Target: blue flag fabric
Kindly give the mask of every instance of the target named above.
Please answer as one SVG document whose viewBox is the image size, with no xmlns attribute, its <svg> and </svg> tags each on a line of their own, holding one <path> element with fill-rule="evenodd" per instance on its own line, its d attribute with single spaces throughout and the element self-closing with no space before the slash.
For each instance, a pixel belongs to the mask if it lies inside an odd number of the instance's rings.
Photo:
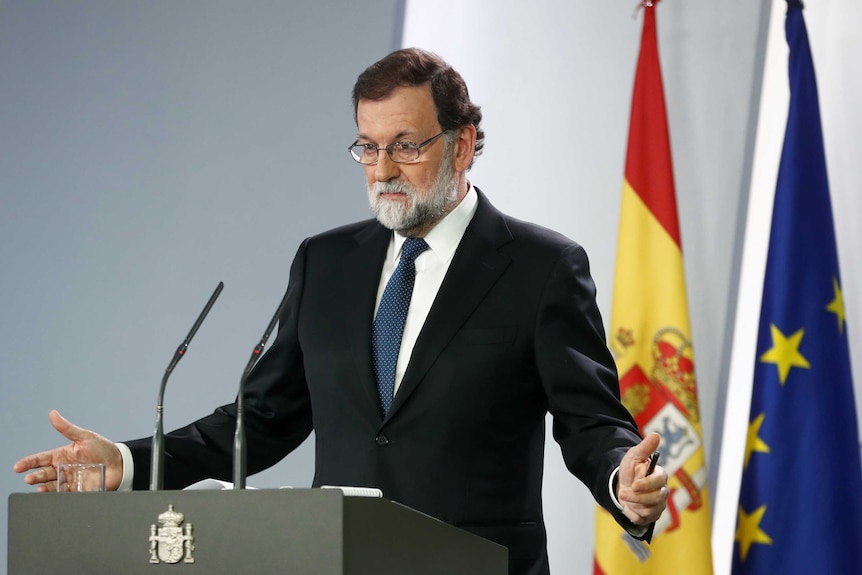
<svg viewBox="0 0 862 575">
<path fill-rule="evenodd" d="M 842 293 L 827 176 L 815 75 L 800 2 L 790 0 L 785 26 L 790 52 L 790 108 L 777 183 L 758 337 L 752 401 L 732 567 L 732 574 L 846 574 L 862 572 L 862 470 Z"/>
</svg>

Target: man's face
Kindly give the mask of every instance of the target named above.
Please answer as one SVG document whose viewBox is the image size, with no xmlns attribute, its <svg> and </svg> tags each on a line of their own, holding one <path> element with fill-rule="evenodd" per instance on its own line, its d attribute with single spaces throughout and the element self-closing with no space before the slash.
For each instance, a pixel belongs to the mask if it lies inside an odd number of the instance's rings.
<svg viewBox="0 0 862 575">
<path fill-rule="evenodd" d="M 371 208 L 382 225 L 406 235 L 424 235 L 453 208 L 457 200 L 456 182 L 450 153 L 445 153 L 444 135 L 421 149 L 420 156 L 416 163 L 394 163 L 385 151 L 380 151 L 376 165 L 364 165 Z M 396 142 L 421 143 L 441 132 L 429 86 L 400 87 L 383 100 L 360 100 L 357 109 L 358 141 L 362 144 L 370 143 L 382 148 Z"/>
</svg>

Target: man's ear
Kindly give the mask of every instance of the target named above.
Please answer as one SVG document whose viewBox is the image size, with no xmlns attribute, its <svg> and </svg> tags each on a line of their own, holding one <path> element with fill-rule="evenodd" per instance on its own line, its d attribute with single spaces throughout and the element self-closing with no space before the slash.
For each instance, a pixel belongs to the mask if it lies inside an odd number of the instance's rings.
<svg viewBox="0 0 862 575">
<path fill-rule="evenodd" d="M 465 172 L 472 162 L 474 157 L 477 133 L 475 127 L 471 124 L 458 129 L 455 141 L 453 167 L 456 172 Z"/>
</svg>

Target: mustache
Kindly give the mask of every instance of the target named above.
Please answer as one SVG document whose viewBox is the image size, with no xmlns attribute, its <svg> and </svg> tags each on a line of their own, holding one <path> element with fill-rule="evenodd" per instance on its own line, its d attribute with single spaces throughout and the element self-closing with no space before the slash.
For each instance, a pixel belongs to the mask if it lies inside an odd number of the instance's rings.
<svg viewBox="0 0 862 575">
<path fill-rule="evenodd" d="M 414 190 L 412 186 L 406 182 L 394 180 L 396 181 L 379 182 L 375 182 L 372 191 L 376 194 L 394 194 L 399 193 L 409 196 L 414 195 Z"/>
</svg>

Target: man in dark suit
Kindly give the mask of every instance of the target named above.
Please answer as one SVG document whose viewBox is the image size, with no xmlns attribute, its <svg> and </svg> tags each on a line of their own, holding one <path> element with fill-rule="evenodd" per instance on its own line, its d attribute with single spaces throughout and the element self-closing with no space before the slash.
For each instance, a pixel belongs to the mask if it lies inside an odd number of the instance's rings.
<svg viewBox="0 0 862 575">
<path fill-rule="evenodd" d="M 541 495 L 546 413 L 554 416 L 553 433 L 569 468 L 632 535 L 646 539 L 667 501 L 666 472 L 659 466 L 647 477 L 647 458 L 659 445 L 657 434 L 642 440 L 629 413 L 620 403 L 617 375 L 606 343 L 585 253 L 580 246 L 557 233 L 500 214 L 465 175 L 484 145 L 480 110 L 470 100 L 462 77 L 434 54 L 414 49 L 397 51 L 368 68 L 358 79 L 353 94 L 358 135 L 349 151 L 365 170 L 369 199 L 376 218 L 329 231 L 304 241 L 295 257 L 277 337 L 249 379 L 244 403 L 250 473 L 274 465 L 315 430 L 316 466 L 314 484 L 379 487 L 387 497 L 509 547 L 510 573 L 548 573 Z M 146 488 L 151 456 L 148 438 L 116 445 L 51 413 L 52 422 L 73 444 L 22 459 L 14 468 L 43 490 L 52 490 L 53 465 L 69 460 L 107 461 L 109 488 Z M 165 487 L 178 489 L 205 477 L 231 478 L 236 405 L 230 404 L 166 437 Z"/>
</svg>

